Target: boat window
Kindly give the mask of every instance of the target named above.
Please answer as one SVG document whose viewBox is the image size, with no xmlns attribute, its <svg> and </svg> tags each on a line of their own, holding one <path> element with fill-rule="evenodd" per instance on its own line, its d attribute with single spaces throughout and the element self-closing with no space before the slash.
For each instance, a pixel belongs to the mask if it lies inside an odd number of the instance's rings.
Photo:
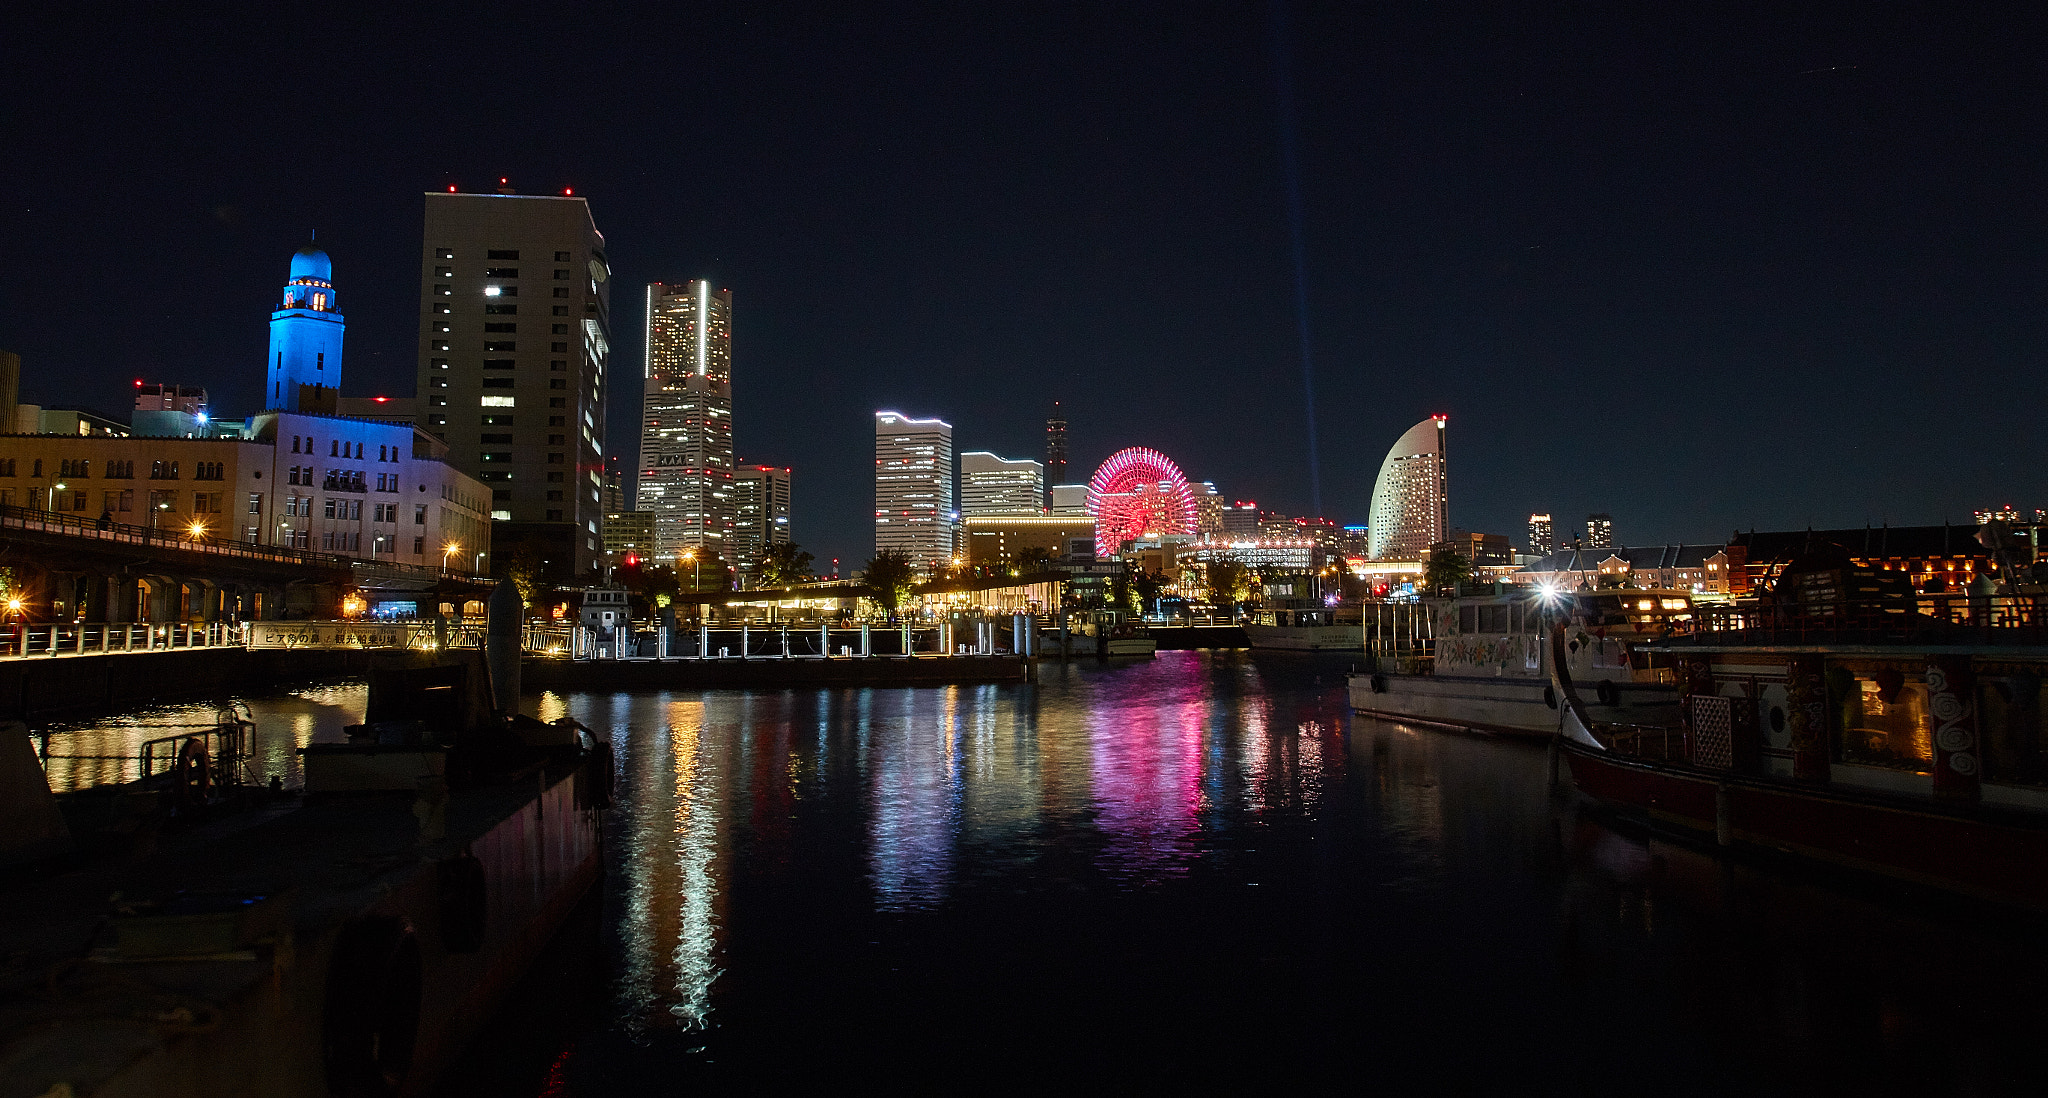
<svg viewBox="0 0 2048 1098">
<path fill-rule="evenodd" d="M 1829 693 L 1836 702 L 1836 761 L 1931 773 L 1934 758 L 1925 682 L 1909 680 L 1900 670 L 1836 670 Z"/>
<path fill-rule="evenodd" d="M 1467 604 L 1459 607 L 1458 624 L 1458 631 L 1465 634 L 1478 633 L 1478 606 L 1473 604 Z"/>
<path fill-rule="evenodd" d="M 1503 604 L 1497 605 L 1482 605 L 1478 607 L 1478 632 L 1488 634 L 1509 632 L 1508 614 L 1509 607 Z"/>
</svg>

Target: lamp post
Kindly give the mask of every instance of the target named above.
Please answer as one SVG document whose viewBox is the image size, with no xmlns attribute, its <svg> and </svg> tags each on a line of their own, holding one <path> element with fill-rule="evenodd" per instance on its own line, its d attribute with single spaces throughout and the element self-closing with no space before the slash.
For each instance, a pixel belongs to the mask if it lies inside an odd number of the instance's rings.
<svg viewBox="0 0 2048 1098">
<path fill-rule="evenodd" d="M 701 588 L 701 564 L 698 560 L 698 555 L 696 549 L 685 549 L 681 555 L 684 560 L 693 562 L 693 595 Z"/>
<path fill-rule="evenodd" d="M 461 547 L 459 542 L 452 542 L 445 545 L 443 549 L 443 562 L 441 571 L 444 577 L 447 573 L 449 558 L 455 553 L 459 551 Z"/>
</svg>

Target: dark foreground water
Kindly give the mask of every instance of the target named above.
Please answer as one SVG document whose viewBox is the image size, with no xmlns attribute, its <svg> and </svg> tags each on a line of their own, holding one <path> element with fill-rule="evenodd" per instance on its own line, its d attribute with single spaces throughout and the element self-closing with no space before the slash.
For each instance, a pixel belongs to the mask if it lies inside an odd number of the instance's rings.
<svg viewBox="0 0 2048 1098">
<path fill-rule="evenodd" d="M 1733 863 L 1608 824 L 1548 788 L 1542 747 L 1382 725 L 1347 714 L 1338 667 L 1225 653 L 1169 653 L 1135 666 L 1051 665 L 1041 685 L 949 689 L 541 696 L 542 717 L 566 712 L 614 737 L 622 772 L 605 885 L 445 1087 L 444 1095 L 608 1095 L 851 1088 L 923 1091 L 1314 1088 L 1315 1092 L 2039 1093 L 2048 1077 L 2048 930 L 2041 923 L 1797 866 Z M 309 693 L 275 701 L 293 740 L 339 735 L 349 695 Z"/>
</svg>

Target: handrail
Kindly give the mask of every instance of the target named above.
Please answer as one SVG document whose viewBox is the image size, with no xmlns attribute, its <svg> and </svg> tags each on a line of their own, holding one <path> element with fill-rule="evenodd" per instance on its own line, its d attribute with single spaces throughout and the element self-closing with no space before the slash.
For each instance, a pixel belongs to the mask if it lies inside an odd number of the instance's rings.
<svg viewBox="0 0 2048 1098">
<path fill-rule="evenodd" d="M 0 529 L 15 529 L 67 535 L 126 544 L 152 545 L 183 551 L 301 565 L 353 569 L 369 567 L 425 575 L 455 575 L 468 581 L 489 582 L 487 578 L 461 568 L 444 570 L 441 566 L 417 564 L 220 539 L 191 536 L 188 531 L 114 523 L 101 527 L 97 521 L 66 513 L 0 504 Z"/>
<path fill-rule="evenodd" d="M 1693 606 L 1693 620 L 1672 638 L 1681 643 L 1891 643 L 2048 644 L 2048 611 L 2031 595 L 1919 594 L 1871 600 L 1706 604 Z"/>
</svg>

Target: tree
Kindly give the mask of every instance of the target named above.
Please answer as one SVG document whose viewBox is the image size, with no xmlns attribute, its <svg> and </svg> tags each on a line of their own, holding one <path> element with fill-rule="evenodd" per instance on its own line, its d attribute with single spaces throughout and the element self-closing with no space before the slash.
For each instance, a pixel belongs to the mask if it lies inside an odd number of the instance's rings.
<svg viewBox="0 0 2048 1098">
<path fill-rule="evenodd" d="M 1470 559 L 1452 549 L 1432 550 L 1425 567 L 1422 586 L 1429 592 L 1440 595 L 1456 595 L 1459 585 L 1470 580 L 1472 575 Z"/>
<path fill-rule="evenodd" d="M 1137 611 L 1142 614 L 1148 606 L 1156 611 L 1158 598 L 1165 586 L 1165 577 L 1159 573 L 1140 571 L 1132 575 L 1131 582 L 1132 591 L 1137 601 Z"/>
<path fill-rule="evenodd" d="M 757 578 L 760 587 L 785 587 L 807 582 L 815 578 L 813 568 L 814 556 L 792 542 L 770 544 L 762 557 Z"/>
<path fill-rule="evenodd" d="M 1054 564 L 1053 554 L 1046 548 L 1038 546 L 1029 546 L 1019 550 L 1011 555 L 1010 562 L 1018 574 L 1029 574 L 1046 571 Z"/>
<path fill-rule="evenodd" d="M 523 607 L 530 608 L 536 604 L 544 587 L 545 562 L 540 544 L 531 538 L 518 542 L 505 562 L 505 579 L 513 584 L 521 599 Z"/>
<path fill-rule="evenodd" d="M 909 594 L 915 567 L 909 556 L 900 550 L 885 549 L 868 561 L 862 572 L 862 582 L 869 590 L 869 598 L 885 612 L 894 614 Z"/>
<path fill-rule="evenodd" d="M 682 589 L 672 567 L 648 564 L 644 559 L 635 564 L 621 567 L 615 574 L 617 581 L 635 596 L 647 603 L 647 611 L 650 617 L 659 609 L 672 605 Z"/>
<path fill-rule="evenodd" d="M 1251 584 L 1251 574 L 1241 562 L 1228 559 L 1220 559 L 1209 562 L 1206 567 L 1206 575 L 1211 602 L 1220 605 L 1236 604 L 1249 596 Z"/>
<path fill-rule="evenodd" d="M 674 567 L 679 589 L 689 591 L 730 590 L 731 566 L 713 551 L 698 548 L 684 551 L 693 555 L 687 558 L 679 557 Z"/>
</svg>

